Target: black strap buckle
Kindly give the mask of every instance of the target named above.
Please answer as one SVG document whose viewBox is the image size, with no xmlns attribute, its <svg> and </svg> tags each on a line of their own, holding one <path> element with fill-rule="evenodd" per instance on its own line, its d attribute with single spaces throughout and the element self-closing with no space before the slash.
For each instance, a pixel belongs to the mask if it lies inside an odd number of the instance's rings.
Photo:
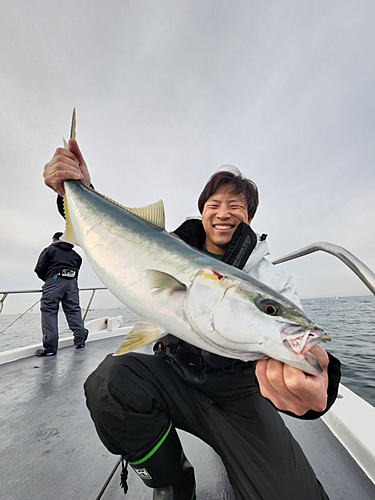
<svg viewBox="0 0 375 500">
<path fill-rule="evenodd" d="M 196 366 L 203 367 L 208 366 L 201 353 L 200 349 L 196 348 L 196 352 L 192 352 L 191 350 L 185 349 L 179 344 L 173 345 L 164 345 L 162 341 L 160 341 L 155 344 L 154 349 L 155 353 L 161 352 L 167 356 L 173 359 L 182 366 L 194 365 Z"/>
</svg>

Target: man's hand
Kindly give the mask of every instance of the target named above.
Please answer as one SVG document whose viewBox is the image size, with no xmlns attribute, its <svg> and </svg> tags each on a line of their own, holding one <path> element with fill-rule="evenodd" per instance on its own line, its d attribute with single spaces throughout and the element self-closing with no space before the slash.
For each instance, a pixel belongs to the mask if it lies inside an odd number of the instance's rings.
<svg viewBox="0 0 375 500">
<path fill-rule="evenodd" d="M 75 139 L 69 139 L 69 149 L 59 148 L 56 151 L 51 161 L 44 166 L 44 177 L 46 185 L 57 192 L 60 196 L 64 196 L 64 191 L 63 182 L 70 179 L 75 180 L 80 180 L 89 185 L 91 181 L 89 172 L 86 164 L 77 142 Z"/>
<path fill-rule="evenodd" d="M 302 416 L 309 410 L 320 412 L 324 411 L 327 405 L 328 369 L 329 358 L 325 350 L 319 346 L 315 346 L 310 351 L 318 360 L 323 370 L 323 374 L 319 376 L 307 375 L 302 371 L 274 359 L 258 360 L 256 368 L 256 375 L 259 383 L 261 394 L 270 400 L 279 410 L 288 411 L 298 416 Z"/>
</svg>

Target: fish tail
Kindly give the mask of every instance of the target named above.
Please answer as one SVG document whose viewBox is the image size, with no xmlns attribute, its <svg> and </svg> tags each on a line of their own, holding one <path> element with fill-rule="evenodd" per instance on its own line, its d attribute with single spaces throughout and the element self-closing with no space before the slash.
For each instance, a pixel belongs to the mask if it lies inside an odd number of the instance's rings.
<svg viewBox="0 0 375 500">
<path fill-rule="evenodd" d="M 65 241 L 74 245 L 80 246 L 78 242 L 74 231 L 73 226 L 69 212 L 69 208 L 67 200 L 67 196 L 65 192 L 64 197 L 64 210 L 66 222 L 65 231 L 62 237 L 61 236 L 61 240 Z"/>
</svg>

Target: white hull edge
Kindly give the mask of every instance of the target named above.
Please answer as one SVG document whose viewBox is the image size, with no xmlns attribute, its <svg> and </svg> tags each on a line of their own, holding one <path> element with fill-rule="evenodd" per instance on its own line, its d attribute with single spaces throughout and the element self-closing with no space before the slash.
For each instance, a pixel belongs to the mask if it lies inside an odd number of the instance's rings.
<svg viewBox="0 0 375 500">
<path fill-rule="evenodd" d="M 124 341 L 126 335 L 132 330 L 133 326 L 117 327 L 120 323 L 118 317 L 114 318 L 99 318 L 85 323 L 85 327 L 89 330 L 89 336 L 86 342 L 87 343 L 112 337 L 120 336 L 124 336 Z M 38 343 L 27 346 L 1 352 L 0 353 L 0 365 L 6 363 L 29 357 L 35 356 L 36 350 L 43 347 L 42 343 Z M 73 346 L 73 336 L 62 338 L 59 339 L 59 349 Z M 120 341 L 118 345 L 122 345 Z"/>
<path fill-rule="evenodd" d="M 345 386 L 340 383 L 339 390 L 339 396 L 331 408 L 322 418 L 322 419 L 331 431 L 353 457 L 375 485 L 375 435 L 374 431 L 375 419 L 375 408 Z"/>
</svg>

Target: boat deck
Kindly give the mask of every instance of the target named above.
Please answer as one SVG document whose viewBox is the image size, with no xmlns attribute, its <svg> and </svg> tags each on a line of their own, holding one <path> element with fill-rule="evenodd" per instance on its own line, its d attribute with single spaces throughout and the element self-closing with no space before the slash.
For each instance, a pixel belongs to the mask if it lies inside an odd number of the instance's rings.
<svg viewBox="0 0 375 500">
<path fill-rule="evenodd" d="M 72 347 L 61 349 L 56 357 L 48 358 L 31 357 L 0 365 L 1 388 L 0 427 L 1 431 L 0 458 L 1 481 L 0 486 L 0 499 L 17 500 L 28 498 L 35 500 L 69 500 L 75 498 L 85 500 L 96 500 L 118 461 L 118 457 L 111 455 L 100 442 L 86 407 L 82 384 L 107 353 L 113 352 L 121 343 L 121 337 L 87 343 L 85 350 L 77 350 Z M 375 486 L 321 420 L 308 422 L 285 417 L 285 421 L 304 450 L 321 482 L 332 500 L 369 500 L 375 498 Z M 180 435 L 187 456 L 195 467 L 197 482 L 197 500 L 235 500 L 220 459 L 211 448 L 192 436 L 181 431 Z M 104 500 L 131 499 L 135 500 L 152 499 L 152 492 L 129 470 L 129 492 L 125 497 L 119 485 L 120 466 L 100 498 Z"/>
</svg>

